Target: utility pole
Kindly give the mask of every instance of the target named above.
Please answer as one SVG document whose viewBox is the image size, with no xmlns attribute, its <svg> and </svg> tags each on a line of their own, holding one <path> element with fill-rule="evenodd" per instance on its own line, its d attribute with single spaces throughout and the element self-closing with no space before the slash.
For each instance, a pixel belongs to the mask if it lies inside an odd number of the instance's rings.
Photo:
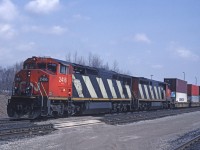
<svg viewBox="0 0 200 150">
<path fill-rule="evenodd" d="M 195 82 L 197 86 L 197 78 L 195 75 L 195 80 L 196 82 Z"/>
<path fill-rule="evenodd" d="M 185 79 L 185 72 L 183 72 L 184 76 L 184 81 Z"/>
<path fill-rule="evenodd" d="M 151 81 L 153 76 L 153 75 L 149 75 L 151 76 Z"/>
</svg>

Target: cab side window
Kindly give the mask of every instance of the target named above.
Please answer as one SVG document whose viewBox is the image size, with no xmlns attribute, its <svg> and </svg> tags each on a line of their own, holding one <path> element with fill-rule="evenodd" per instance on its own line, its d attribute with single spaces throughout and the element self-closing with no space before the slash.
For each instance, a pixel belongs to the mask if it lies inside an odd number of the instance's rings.
<svg viewBox="0 0 200 150">
<path fill-rule="evenodd" d="M 67 67 L 64 65 L 60 64 L 60 73 L 62 74 L 66 74 L 67 72 Z"/>
<path fill-rule="evenodd" d="M 53 72 L 56 73 L 56 71 L 57 65 L 52 63 L 48 63 L 47 66 L 47 68 L 48 70 Z"/>
</svg>

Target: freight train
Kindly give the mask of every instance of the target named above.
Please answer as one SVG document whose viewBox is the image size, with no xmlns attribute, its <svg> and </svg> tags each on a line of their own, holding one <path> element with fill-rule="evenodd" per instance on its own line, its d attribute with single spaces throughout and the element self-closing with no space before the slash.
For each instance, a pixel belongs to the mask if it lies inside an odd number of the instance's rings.
<svg viewBox="0 0 200 150">
<path fill-rule="evenodd" d="M 164 79 L 164 82 L 157 81 L 141 77 L 135 77 L 128 75 L 118 73 L 100 68 L 85 66 L 47 57 L 35 57 L 35 56 L 24 61 L 23 69 L 16 73 L 13 85 L 13 92 L 11 97 L 8 101 L 7 110 L 8 116 L 14 118 L 25 118 L 34 119 L 40 117 L 59 117 L 80 114 L 94 114 L 99 113 L 122 112 L 141 110 L 157 109 L 158 108 L 162 109 L 174 107 L 180 107 L 199 106 L 199 99 L 197 100 L 193 95 L 193 85 L 189 85 L 190 93 L 190 101 L 187 100 L 187 82 L 179 79 L 169 78 Z M 199 87 L 195 87 L 195 96 L 199 96 Z"/>
</svg>

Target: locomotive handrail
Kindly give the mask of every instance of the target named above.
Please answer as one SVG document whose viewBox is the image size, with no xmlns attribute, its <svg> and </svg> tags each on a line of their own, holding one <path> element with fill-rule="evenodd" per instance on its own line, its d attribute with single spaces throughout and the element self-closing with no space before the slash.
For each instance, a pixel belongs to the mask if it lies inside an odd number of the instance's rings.
<svg viewBox="0 0 200 150">
<path fill-rule="evenodd" d="M 35 82 L 38 88 L 38 90 L 39 90 L 42 97 L 42 104 L 41 102 L 43 108 L 43 95 L 39 86 L 37 82 Z"/>
<path fill-rule="evenodd" d="M 43 89 L 47 97 L 47 99 L 49 99 L 45 89 L 42 83 L 41 84 Z"/>
</svg>

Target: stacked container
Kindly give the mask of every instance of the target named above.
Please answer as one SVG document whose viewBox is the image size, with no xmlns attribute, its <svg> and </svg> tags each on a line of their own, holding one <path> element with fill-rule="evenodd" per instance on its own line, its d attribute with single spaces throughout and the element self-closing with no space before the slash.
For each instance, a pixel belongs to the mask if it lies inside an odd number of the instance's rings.
<svg viewBox="0 0 200 150">
<path fill-rule="evenodd" d="M 200 85 L 199 87 L 199 103 L 200 101 Z"/>
<path fill-rule="evenodd" d="M 171 97 L 174 101 L 175 102 L 179 102 L 177 103 L 185 102 L 183 103 L 187 102 L 187 82 L 183 80 L 174 78 L 166 78 L 165 77 L 164 82 L 168 83 L 169 87 L 169 88 L 171 91 Z"/>
<path fill-rule="evenodd" d="M 188 101 L 191 102 L 199 102 L 199 86 L 194 85 L 190 84 L 188 84 L 187 87 Z"/>
</svg>

